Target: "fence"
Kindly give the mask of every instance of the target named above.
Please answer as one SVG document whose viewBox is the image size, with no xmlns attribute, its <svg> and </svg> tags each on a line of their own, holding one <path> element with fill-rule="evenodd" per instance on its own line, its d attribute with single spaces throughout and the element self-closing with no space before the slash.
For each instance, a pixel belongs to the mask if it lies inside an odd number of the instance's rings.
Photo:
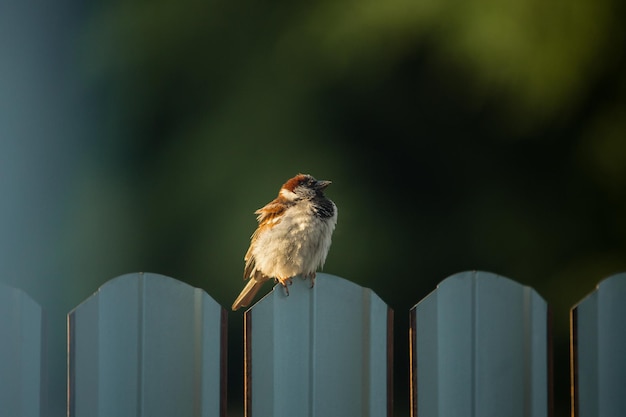
<svg viewBox="0 0 626 417">
<path fill-rule="evenodd" d="M 68 416 L 73 417 L 95 417 L 226 416 L 225 384 L 226 374 L 226 311 L 203 291 L 162 275 L 137 273 L 114 278 L 68 314 Z M 318 274 L 315 287 L 309 290 L 307 281 L 295 279 L 288 298 L 279 286 L 245 313 L 245 415 L 256 417 L 371 417 L 392 415 L 392 336 L 393 311 L 371 290 L 328 274 Z M 487 272 L 464 272 L 448 278 L 410 310 L 411 403 L 413 417 L 508 416 L 538 417 L 551 415 L 551 365 L 550 316 L 547 304 L 533 289 Z M 572 309 L 572 393 L 573 415 L 580 417 L 622 416 L 626 407 L 626 273 L 604 280 L 593 293 Z M 45 366 L 42 359 L 45 341 L 42 310 L 26 293 L 0 284 L 0 415 L 16 417 L 43 416 L 45 408 Z"/>
</svg>

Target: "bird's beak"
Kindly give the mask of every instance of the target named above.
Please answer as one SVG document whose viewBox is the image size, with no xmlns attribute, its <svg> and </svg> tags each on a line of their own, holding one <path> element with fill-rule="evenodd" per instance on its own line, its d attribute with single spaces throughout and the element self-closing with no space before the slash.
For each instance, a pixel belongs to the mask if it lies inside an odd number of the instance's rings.
<svg viewBox="0 0 626 417">
<path fill-rule="evenodd" d="M 323 180 L 318 180 L 317 183 L 317 187 L 319 190 L 323 190 L 327 188 L 332 182 L 333 181 Z"/>
</svg>

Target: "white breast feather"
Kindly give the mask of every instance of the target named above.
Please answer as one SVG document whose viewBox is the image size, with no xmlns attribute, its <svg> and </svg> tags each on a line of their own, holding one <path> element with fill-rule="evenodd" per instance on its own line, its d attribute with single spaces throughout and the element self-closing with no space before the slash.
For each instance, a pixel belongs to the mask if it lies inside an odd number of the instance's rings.
<svg viewBox="0 0 626 417">
<path fill-rule="evenodd" d="M 337 210 L 333 203 L 334 209 L 333 216 L 325 219 L 312 215 L 313 211 L 311 203 L 299 203 L 289 208 L 278 224 L 259 235 L 252 253 L 256 262 L 256 269 L 260 270 L 264 275 L 271 277 L 289 278 L 298 275 L 309 275 L 315 272 L 324 264 L 331 245 L 331 239 L 337 220 Z"/>
</svg>

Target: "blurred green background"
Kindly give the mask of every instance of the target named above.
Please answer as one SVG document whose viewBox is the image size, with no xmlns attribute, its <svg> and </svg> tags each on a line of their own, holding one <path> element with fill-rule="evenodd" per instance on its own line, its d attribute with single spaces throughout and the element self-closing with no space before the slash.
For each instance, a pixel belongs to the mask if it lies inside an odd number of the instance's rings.
<svg viewBox="0 0 626 417">
<path fill-rule="evenodd" d="M 323 0 L 315 2 L 197 1 L 61 0 L 57 2 L 5 0 L 0 6 L 0 281 L 28 291 L 48 312 L 51 416 L 65 415 L 65 314 L 109 279 L 126 272 L 145 271 L 166 274 L 202 288 L 227 307 L 242 288 L 243 257 L 256 224 L 253 212 L 274 197 L 283 181 L 301 171 L 334 182 L 327 192 L 339 208 L 339 220 L 325 270 L 375 290 L 395 311 L 395 415 L 408 417 L 408 310 L 449 274 L 470 269 L 489 270 L 534 287 L 551 305 L 554 320 L 555 390 L 556 416 L 569 416 L 568 311 L 603 278 L 626 269 L 626 51 L 623 2 L 612 0 L 541 1 Z M 242 404 L 242 313 L 229 314 L 229 398 L 232 416 L 240 415 Z"/>
</svg>

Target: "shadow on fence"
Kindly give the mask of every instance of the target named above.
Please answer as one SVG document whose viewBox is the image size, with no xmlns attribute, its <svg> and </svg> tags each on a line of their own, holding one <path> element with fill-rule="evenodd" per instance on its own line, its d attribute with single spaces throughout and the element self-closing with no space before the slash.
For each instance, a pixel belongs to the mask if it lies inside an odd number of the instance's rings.
<svg viewBox="0 0 626 417">
<path fill-rule="evenodd" d="M 202 290 L 162 275 L 138 273 L 114 278 L 68 314 L 68 413 L 69 417 L 180 416 L 226 416 L 226 311 Z M 319 274 L 314 288 L 308 288 L 308 281 L 296 279 L 288 297 L 277 287 L 245 313 L 245 415 L 260 417 L 359 417 L 392 416 L 393 311 L 371 290 L 330 274 Z M 538 417 L 552 415 L 552 380 L 550 316 L 547 304 L 533 289 L 489 272 L 463 272 L 449 277 L 410 310 L 411 408 L 413 417 L 476 416 Z M 572 348 L 572 406 L 575 417 L 619 416 L 626 407 L 626 274 L 618 274 L 600 283 L 596 290 L 571 310 Z M 0 284 L 0 416 L 26 417 L 46 415 L 46 365 L 42 360 L 45 341 L 42 310 L 27 294 Z"/>
</svg>

